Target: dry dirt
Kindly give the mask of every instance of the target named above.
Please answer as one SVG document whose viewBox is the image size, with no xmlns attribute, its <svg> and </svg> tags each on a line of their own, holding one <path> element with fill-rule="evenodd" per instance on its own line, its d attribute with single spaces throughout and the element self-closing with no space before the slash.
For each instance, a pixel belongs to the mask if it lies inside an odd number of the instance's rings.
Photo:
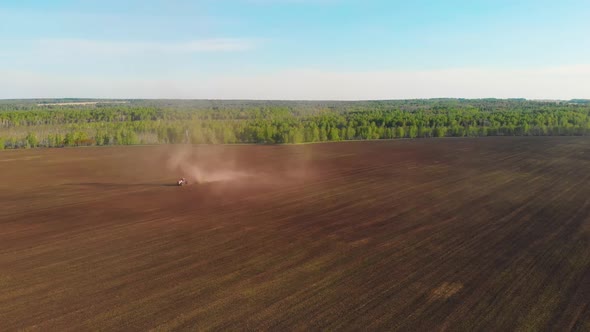
<svg viewBox="0 0 590 332">
<path fill-rule="evenodd" d="M 384 141 L 288 146 L 117 147 L 14 151 L 0 151 L 0 330 L 170 330 L 222 329 L 233 330 L 337 330 L 382 329 L 405 331 L 470 330 L 590 330 L 590 138 L 497 138 Z M 183 187 L 173 186 L 180 175 L 203 182 Z"/>
</svg>

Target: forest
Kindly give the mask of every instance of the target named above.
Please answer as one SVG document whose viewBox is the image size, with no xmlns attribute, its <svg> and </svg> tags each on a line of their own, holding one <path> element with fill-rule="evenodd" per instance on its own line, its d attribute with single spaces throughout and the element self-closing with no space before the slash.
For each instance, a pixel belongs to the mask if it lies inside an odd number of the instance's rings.
<svg viewBox="0 0 590 332">
<path fill-rule="evenodd" d="M 443 99 L 341 102 L 333 101 L 280 101 L 156 100 L 105 100 L 61 99 L 43 100 L 0 100 L 0 149 L 49 147 L 154 144 L 292 144 L 333 141 L 420 138 L 503 136 L 579 136 L 590 135 L 590 103 L 586 100 L 556 101 L 532 101 L 521 99 Z M 90 104 L 79 105 L 85 102 L 94 102 Z"/>
</svg>

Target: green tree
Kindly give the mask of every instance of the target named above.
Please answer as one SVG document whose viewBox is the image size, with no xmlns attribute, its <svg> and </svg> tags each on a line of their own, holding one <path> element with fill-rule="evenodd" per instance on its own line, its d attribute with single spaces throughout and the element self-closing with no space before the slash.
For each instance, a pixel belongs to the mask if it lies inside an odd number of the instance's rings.
<svg viewBox="0 0 590 332">
<path fill-rule="evenodd" d="M 424 126 L 419 128 L 419 136 L 422 137 L 427 138 L 432 137 L 432 128 Z"/>
<path fill-rule="evenodd" d="M 205 143 L 205 141 L 201 128 L 196 128 L 191 132 L 191 136 L 190 140 L 192 144 L 201 144 Z"/>
<path fill-rule="evenodd" d="M 346 130 L 346 139 L 348 140 L 352 140 L 356 138 L 356 131 L 354 127 L 350 126 L 348 126 Z"/>
<path fill-rule="evenodd" d="M 329 140 L 332 141 L 339 141 L 340 139 L 339 131 L 338 128 L 334 127 L 332 128 L 331 129 L 329 135 Z"/>
<path fill-rule="evenodd" d="M 224 127 L 223 130 L 223 143 L 228 144 L 232 144 L 237 142 L 236 137 L 232 128 L 228 127 Z"/>
<path fill-rule="evenodd" d="M 445 137 L 447 132 L 447 128 L 445 127 L 436 127 L 434 131 L 435 138 L 436 137 Z"/>
<path fill-rule="evenodd" d="M 66 146 L 74 146 L 75 142 L 74 138 L 74 134 L 72 133 L 67 133 L 64 138 L 63 144 Z"/>
<path fill-rule="evenodd" d="M 489 132 L 488 128 L 484 126 L 480 126 L 482 127 L 479 127 L 479 131 L 478 135 L 481 137 L 483 137 L 488 136 L 488 132 Z"/>
<path fill-rule="evenodd" d="M 183 137 L 184 137 L 183 132 L 181 128 L 175 126 L 171 126 L 166 129 L 168 142 L 174 144 L 178 143 L 182 143 Z M 117 136 L 117 141 L 119 141 L 119 136 Z"/>
<path fill-rule="evenodd" d="M 530 129 L 530 125 L 527 123 L 525 123 L 523 124 L 522 135 L 526 135 L 527 136 L 531 134 Z"/>
<path fill-rule="evenodd" d="M 327 131 L 325 127 L 323 125 L 320 129 L 320 141 L 327 141 L 328 139 Z"/>
<path fill-rule="evenodd" d="M 318 127 L 316 126 L 315 125 L 312 129 L 312 137 L 311 142 L 319 142 L 320 140 L 320 131 Z"/>
<path fill-rule="evenodd" d="M 375 122 L 372 122 L 370 126 L 370 132 L 369 139 L 377 139 L 381 138 L 382 134 L 380 130 L 380 128 L 378 128 Z"/>
<path fill-rule="evenodd" d="M 290 142 L 294 144 L 299 144 L 304 142 L 304 138 L 305 139 L 303 130 L 300 128 L 292 128 L 289 135 L 290 139 Z"/>
<path fill-rule="evenodd" d="M 35 148 L 36 147 L 39 145 L 39 142 L 36 135 L 34 133 L 30 133 L 26 136 L 25 141 L 26 139 L 26 146 L 29 147 Z"/>
<path fill-rule="evenodd" d="M 217 144 L 218 142 L 218 140 L 216 136 L 214 131 L 209 128 L 205 127 L 204 129 L 203 127 L 203 135 L 206 143 L 209 144 Z"/>
<path fill-rule="evenodd" d="M 53 143 L 55 147 L 60 147 L 64 145 L 64 139 L 61 134 L 55 134 L 53 138 L 54 139 L 54 143 Z"/>
<path fill-rule="evenodd" d="M 405 130 L 404 127 L 400 126 L 395 128 L 397 129 L 396 130 L 395 137 L 400 138 L 405 138 L 406 136 Z"/>
<path fill-rule="evenodd" d="M 102 141 L 102 145 L 109 145 L 111 141 L 110 135 L 106 133 L 99 137 L 100 138 L 98 139 Z"/>
<path fill-rule="evenodd" d="M 87 133 L 85 132 L 79 131 L 75 133 L 74 134 L 74 139 L 75 145 L 89 145 L 89 138 Z"/>
<path fill-rule="evenodd" d="M 229 143 L 234 142 L 273 143 L 306 141 L 311 142 L 341 139 L 379 139 L 411 137 L 423 137 L 509 135 L 590 135 L 590 103 L 551 104 L 516 100 L 450 100 L 431 101 L 396 101 L 345 103 L 296 103 L 282 102 L 261 104 L 216 102 L 213 106 L 203 102 L 140 101 L 127 105 L 73 108 L 56 106 L 45 109 L 35 106 L 0 104 L 0 126 L 3 130 L 6 148 L 41 146 L 128 144 L 146 139 L 158 143 Z M 97 133 L 88 139 L 79 133 Z M 28 137 L 21 136 L 22 132 L 32 134 Z M 50 132 L 63 132 L 63 134 L 46 134 Z M 45 138 L 40 141 L 36 140 L 37 136 Z M 61 136 L 69 132 L 67 139 Z"/>
<path fill-rule="evenodd" d="M 120 144 L 127 145 L 134 145 L 139 143 L 139 140 L 137 135 L 134 131 L 126 130 L 128 131 L 124 131 L 121 133 L 122 141 Z"/>
<path fill-rule="evenodd" d="M 42 144 L 43 146 L 43 144 L 47 147 L 55 147 L 54 142 L 54 135 L 48 135 Z"/>
<path fill-rule="evenodd" d="M 418 128 L 414 125 L 412 125 L 409 129 L 408 134 L 409 138 L 416 138 L 418 134 Z"/>
</svg>

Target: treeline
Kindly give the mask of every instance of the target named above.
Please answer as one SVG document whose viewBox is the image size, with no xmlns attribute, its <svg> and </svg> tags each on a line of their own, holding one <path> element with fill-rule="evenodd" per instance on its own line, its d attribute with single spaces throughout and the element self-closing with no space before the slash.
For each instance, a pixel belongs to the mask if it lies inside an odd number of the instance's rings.
<svg viewBox="0 0 590 332">
<path fill-rule="evenodd" d="M 72 106 L 64 105 L 40 106 L 29 101 L 21 103 L 2 103 L 0 109 L 0 149 L 102 145 L 161 144 L 189 143 L 198 144 L 265 143 L 295 143 L 352 140 L 448 137 L 590 135 L 590 105 L 586 103 L 544 102 L 484 99 L 480 100 L 438 99 L 432 100 L 345 102 L 186 101 L 131 101 L 127 104 L 98 104 L 90 106 Z"/>
</svg>

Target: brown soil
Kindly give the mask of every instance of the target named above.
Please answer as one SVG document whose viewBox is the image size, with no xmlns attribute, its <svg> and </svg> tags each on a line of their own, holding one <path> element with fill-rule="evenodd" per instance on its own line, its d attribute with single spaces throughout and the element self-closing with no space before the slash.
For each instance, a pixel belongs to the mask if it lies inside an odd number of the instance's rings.
<svg viewBox="0 0 590 332">
<path fill-rule="evenodd" d="M 418 330 L 590 330 L 590 138 L 548 138 L 503 138 L 384 141 L 290 146 L 117 147 L 17 151 L 0 151 L 0 330 L 133 330 L 160 329 L 293 330 L 359 329 Z M 173 186 L 181 175 L 203 182 L 183 187 Z"/>
</svg>

